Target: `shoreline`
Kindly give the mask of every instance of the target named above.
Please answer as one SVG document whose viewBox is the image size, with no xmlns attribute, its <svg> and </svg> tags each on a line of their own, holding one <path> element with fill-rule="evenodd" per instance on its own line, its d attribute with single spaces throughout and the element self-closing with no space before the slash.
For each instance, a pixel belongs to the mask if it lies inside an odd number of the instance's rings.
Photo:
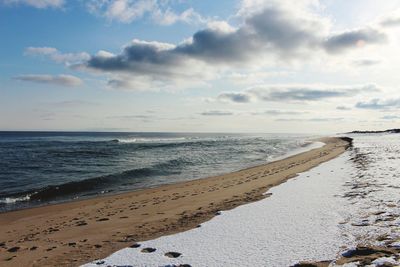
<svg viewBox="0 0 400 267">
<path fill-rule="evenodd" d="M 120 195 L 128 194 L 145 190 L 156 189 L 165 186 L 205 179 L 213 177 L 216 177 L 232 173 L 234 173 L 265 165 L 277 161 L 283 160 L 296 155 L 315 149 L 319 148 L 325 145 L 320 138 L 308 140 L 309 144 L 304 145 L 287 152 L 283 156 L 278 156 L 265 163 L 252 165 L 245 167 L 214 174 L 191 180 L 166 183 L 145 187 L 140 187 L 135 189 L 119 192 L 110 192 L 102 194 L 97 194 L 93 195 L 74 198 L 51 202 L 44 202 L 44 203 L 31 206 L 18 208 L 9 210 L 0 211 L 0 215 L 6 213 L 33 209 L 45 207 L 49 207 L 55 205 L 59 205 L 102 198 L 112 197 L 116 197 Z"/>
<path fill-rule="evenodd" d="M 226 210 L 267 197 L 269 188 L 280 184 L 302 172 L 310 169 L 343 153 L 350 144 L 349 140 L 331 137 L 323 139 L 325 146 L 262 165 L 222 175 L 146 189 L 132 192 L 75 201 L 8 212 L 0 214 L 0 227 L 5 230 L 0 234 L 0 265 L 15 266 L 53 266 L 74 266 L 107 256 L 119 249 L 130 246 L 136 241 L 142 241 L 187 230 L 193 228 L 217 215 L 219 210 Z"/>
</svg>

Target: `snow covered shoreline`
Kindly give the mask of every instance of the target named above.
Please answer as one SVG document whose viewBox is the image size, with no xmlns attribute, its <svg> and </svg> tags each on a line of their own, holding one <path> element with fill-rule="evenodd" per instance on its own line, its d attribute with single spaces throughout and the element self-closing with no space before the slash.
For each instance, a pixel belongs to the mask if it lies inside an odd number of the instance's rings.
<svg viewBox="0 0 400 267">
<path fill-rule="evenodd" d="M 381 140 L 368 136 L 355 137 L 354 147 L 333 160 L 324 163 L 268 191 L 271 197 L 238 207 L 229 211 L 225 211 L 211 220 L 192 230 L 139 243 L 140 247 L 123 249 L 102 260 L 98 260 L 83 266 L 177 266 L 185 264 L 192 266 L 289 266 L 301 261 L 313 262 L 326 260 L 333 261 L 359 244 L 396 245 L 398 228 L 400 224 L 398 208 L 400 181 L 397 174 L 400 167 L 400 136 L 390 135 Z M 376 266 L 385 261 L 397 262 L 397 255 L 375 262 Z M 168 252 L 177 252 L 177 258 L 170 258 Z M 142 252 L 145 248 L 155 248 L 151 253 Z M 386 234 L 386 239 L 381 238 Z"/>
</svg>

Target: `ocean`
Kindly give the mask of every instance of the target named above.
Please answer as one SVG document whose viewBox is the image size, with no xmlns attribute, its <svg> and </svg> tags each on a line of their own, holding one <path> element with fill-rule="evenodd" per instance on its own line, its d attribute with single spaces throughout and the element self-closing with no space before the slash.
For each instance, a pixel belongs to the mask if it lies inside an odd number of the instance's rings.
<svg viewBox="0 0 400 267">
<path fill-rule="evenodd" d="M 270 134 L 172 133 L 60 132 L 0 132 L 0 212 L 78 199 L 82 199 L 107 194 L 113 194 L 206 177 L 242 169 L 271 161 L 275 158 L 284 156 L 294 150 L 308 145 L 311 137 L 306 135 Z"/>
</svg>

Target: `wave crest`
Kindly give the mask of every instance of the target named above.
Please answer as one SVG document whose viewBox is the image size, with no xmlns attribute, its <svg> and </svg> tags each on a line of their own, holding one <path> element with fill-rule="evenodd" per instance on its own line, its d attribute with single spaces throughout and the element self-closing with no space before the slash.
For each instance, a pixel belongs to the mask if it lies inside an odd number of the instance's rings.
<svg viewBox="0 0 400 267">
<path fill-rule="evenodd" d="M 132 183 L 143 177 L 172 174 L 176 174 L 180 172 L 179 170 L 181 167 L 192 163 L 182 158 L 178 158 L 159 163 L 149 167 L 139 168 L 128 170 L 118 173 L 91 178 L 78 181 L 67 182 L 67 183 L 56 185 L 51 185 L 41 188 L 22 192 L 6 196 L 0 197 L 0 204 L 12 204 L 24 201 L 47 201 L 72 195 L 77 195 L 83 192 L 101 193 L 107 186 L 116 185 L 114 184 Z"/>
</svg>

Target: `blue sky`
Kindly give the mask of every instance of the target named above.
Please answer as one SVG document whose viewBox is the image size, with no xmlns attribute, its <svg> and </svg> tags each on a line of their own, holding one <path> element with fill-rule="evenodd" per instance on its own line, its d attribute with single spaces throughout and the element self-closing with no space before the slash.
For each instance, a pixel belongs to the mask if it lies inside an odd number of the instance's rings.
<svg viewBox="0 0 400 267">
<path fill-rule="evenodd" d="M 0 113 L 0 130 L 74 130 L 228 132 L 302 132 L 328 133 L 360 129 L 375 129 L 395 127 L 399 118 L 400 96 L 398 89 L 399 79 L 395 68 L 400 62 L 399 48 L 400 2 L 390 0 L 378 4 L 374 1 L 316 0 L 284 1 L 271 0 L 203 1 L 167 0 L 104 0 L 74 1 L 52 0 L 0 0 Z"/>
</svg>

